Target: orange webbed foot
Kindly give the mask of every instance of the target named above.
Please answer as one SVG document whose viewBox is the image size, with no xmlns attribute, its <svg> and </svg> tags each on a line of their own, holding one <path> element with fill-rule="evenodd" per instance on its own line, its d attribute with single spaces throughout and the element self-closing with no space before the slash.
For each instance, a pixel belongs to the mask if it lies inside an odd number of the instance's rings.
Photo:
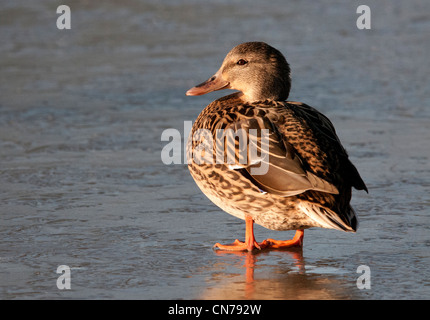
<svg viewBox="0 0 430 320">
<path fill-rule="evenodd" d="M 257 241 L 248 242 L 250 243 L 240 241 L 237 239 L 231 244 L 223 245 L 219 243 L 214 244 L 214 248 L 217 248 L 221 250 L 232 251 L 254 251 L 252 250 L 257 249 L 259 250 L 264 249 L 267 245 L 267 241 L 264 241 L 260 243 L 255 242 Z"/>
<path fill-rule="evenodd" d="M 297 230 L 295 235 L 293 239 L 289 240 L 280 240 L 268 239 L 264 241 L 267 243 L 266 248 L 279 249 L 285 249 L 295 247 L 302 247 L 303 245 L 304 234 L 304 230 Z"/>
<path fill-rule="evenodd" d="M 223 245 L 217 242 L 213 247 L 221 250 L 238 252 L 242 251 L 246 251 L 250 252 L 256 249 L 260 250 L 265 249 L 284 249 L 303 246 L 304 230 L 297 230 L 295 235 L 293 239 L 289 240 L 279 241 L 281 240 L 268 239 L 258 243 L 255 239 L 253 229 L 253 219 L 247 216 L 245 219 L 246 223 L 245 241 L 243 242 L 237 239 L 231 244 Z"/>
<path fill-rule="evenodd" d="M 262 241 L 264 242 L 258 243 L 255 239 L 253 229 L 253 219 L 248 216 L 245 219 L 246 225 L 245 242 L 239 241 L 237 238 L 233 244 L 224 245 L 217 243 L 213 247 L 221 250 L 232 251 L 248 251 L 250 252 L 256 249 L 260 250 L 265 248 L 267 245 L 267 241 Z"/>
</svg>

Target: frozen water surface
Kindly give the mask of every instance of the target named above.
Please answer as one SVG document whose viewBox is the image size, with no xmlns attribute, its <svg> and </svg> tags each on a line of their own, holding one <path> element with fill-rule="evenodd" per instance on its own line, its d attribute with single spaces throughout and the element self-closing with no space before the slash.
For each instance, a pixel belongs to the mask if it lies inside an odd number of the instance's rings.
<svg viewBox="0 0 430 320">
<path fill-rule="evenodd" d="M 429 217 L 430 92 L 429 88 L 430 6 L 429 1 L 366 1 L 372 11 L 372 30 L 358 30 L 356 24 L 358 3 L 339 1 L 310 2 L 258 1 L 220 1 L 202 4 L 198 1 L 126 1 L 116 2 L 72 1 L 72 30 L 57 30 L 56 25 L 58 2 L 48 1 L 14 1 L 1 4 L 0 17 L 0 298 L 6 299 L 412 299 L 430 298 Z M 214 73 L 227 52 L 236 44 L 254 40 L 265 41 L 282 51 L 292 66 L 293 86 L 289 99 L 309 103 L 331 118 L 343 143 L 368 186 L 370 194 L 354 191 L 352 202 L 360 218 L 360 228 L 356 234 L 320 229 L 306 230 L 304 251 L 275 251 L 256 254 L 229 254 L 214 252 L 211 248 L 215 242 L 227 243 L 244 236 L 244 223 L 217 208 L 198 190 L 185 165 L 164 165 L 161 160 L 161 133 L 168 128 L 183 130 L 183 121 L 192 121 L 209 102 L 227 93 L 222 91 L 199 97 L 185 97 L 185 91 Z M 71 290 L 59 290 L 56 285 L 58 265 L 68 265 L 71 269 Z M 357 267 L 367 265 L 371 271 L 371 289 L 357 289 Z M 256 226 L 256 238 L 290 238 L 294 232 L 275 232 Z"/>
</svg>

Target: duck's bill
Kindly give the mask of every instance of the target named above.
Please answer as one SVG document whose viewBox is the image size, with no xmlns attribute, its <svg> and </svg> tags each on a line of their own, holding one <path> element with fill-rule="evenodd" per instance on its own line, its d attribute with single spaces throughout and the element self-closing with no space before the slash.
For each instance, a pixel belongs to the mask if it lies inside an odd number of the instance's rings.
<svg viewBox="0 0 430 320">
<path fill-rule="evenodd" d="M 229 82 L 224 80 L 220 72 L 217 72 L 216 74 L 206 81 L 190 89 L 186 92 L 186 95 L 190 96 L 194 96 L 201 95 L 214 91 L 223 89 L 228 88 L 229 84 Z"/>
</svg>

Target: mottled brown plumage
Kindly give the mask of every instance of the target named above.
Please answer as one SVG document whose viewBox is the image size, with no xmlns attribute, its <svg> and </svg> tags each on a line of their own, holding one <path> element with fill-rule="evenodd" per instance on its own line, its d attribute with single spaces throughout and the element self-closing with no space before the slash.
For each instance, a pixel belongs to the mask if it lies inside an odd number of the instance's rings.
<svg viewBox="0 0 430 320">
<path fill-rule="evenodd" d="M 268 172 L 262 175 L 253 173 L 251 169 L 263 164 L 261 159 L 253 158 L 248 154 L 247 163 L 240 163 L 237 147 L 238 139 L 226 146 L 224 153 L 230 148 L 236 151 L 235 164 L 216 163 L 217 144 L 213 145 L 213 154 L 206 153 L 206 163 L 199 164 L 191 161 L 189 167 L 192 177 L 205 195 L 223 210 L 241 219 L 247 219 L 272 230 L 301 230 L 312 227 L 331 228 L 346 231 L 355 231 L 357 227 L 357 219 L 350 205 L 351 187 L 368 191 L 365 185 L 342 145 L 331 122 L 322 114 L 315 109 L 303 103 L 283 101 L 288 97 L 291 84 L 288 63 L 279 51 L 262 42 L 243 43 L 234 48 L 226 57 L 219 71 L 207 81 L 189 90 L 187 95 L 196 95 L 226 88 L 236 89 L 241 91 L 216 100 L 208 105 L 199 115 L 192 128 L 192 134 L 198 133 L 200 129 L 208 129 L 215 142 L 218 129 L 244 130 L 250 144 L 250 129 L 256 129 L 259 133 L 263 128 L 269 131 L 268 150 Z M 191 160 L 199 146 L 205 139 L 196 134 L 188 145 L 188 156 Z M 256 146 L 261 151 L 261 135 Z"/>
</svg>

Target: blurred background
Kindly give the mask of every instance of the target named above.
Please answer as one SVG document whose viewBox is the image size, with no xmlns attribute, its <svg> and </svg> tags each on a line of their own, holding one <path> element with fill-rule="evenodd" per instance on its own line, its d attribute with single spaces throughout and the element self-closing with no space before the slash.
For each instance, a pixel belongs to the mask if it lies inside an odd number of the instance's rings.
<svg viewBox="0 0 430 320">
<path fill-rule="evenodd" d="M 371 30 L 359 30 L 356 25 L 358 1 L 228 1 L 204 2 L 195 0 L 57 1 L 36 1 L 0 1 L 0 299 L 379 299 L 426 299 L 430 297 L 429 247 L 430 59 L 430 3 L 426 1 L 365 1 L 371 10 Z M 160 154 L 165 143 L 160 138 L 164 129 L 175 128 L 182 133 L 184 121 L 193 121 L 207 104 L 229 92 L 220 91 L 199 97 L 186 97 L 184 91 L 208 78 L 218 69 L 226 53 L 234 46 L 245 41 L 264 41 L 283 52 L 292 67 L 292 88 L 289 99 L 306 103 L 326 114 L 333 122 L 340 138 L 369 188 L 369 194 L 354 191 L 352 203 L 360 219 L 360 228 L 355 235 L 332 230 L 312 229 L 306 232 L 303 252 L 274 251 L 255 254 L 220 254 L 211 249 L 215 242 L 227 243 L 244 236 L 244 223 L 215 207 L 198 189 L 184 165 L 163 165 Z M 59 290 L 56 285 L 58 265 L 68 265 L 71 269 L 71 290 Z M 71 8 L 71 30 L 57 30 L 57 7 L 64 4 Z M 368 265 L 371 271 L 371 289 L 358 290 L 356 283 L 359 265 Z M 256 226 L 256 240 L 290 238 L 295 232 L 275 232 Z"/>
</svg>

